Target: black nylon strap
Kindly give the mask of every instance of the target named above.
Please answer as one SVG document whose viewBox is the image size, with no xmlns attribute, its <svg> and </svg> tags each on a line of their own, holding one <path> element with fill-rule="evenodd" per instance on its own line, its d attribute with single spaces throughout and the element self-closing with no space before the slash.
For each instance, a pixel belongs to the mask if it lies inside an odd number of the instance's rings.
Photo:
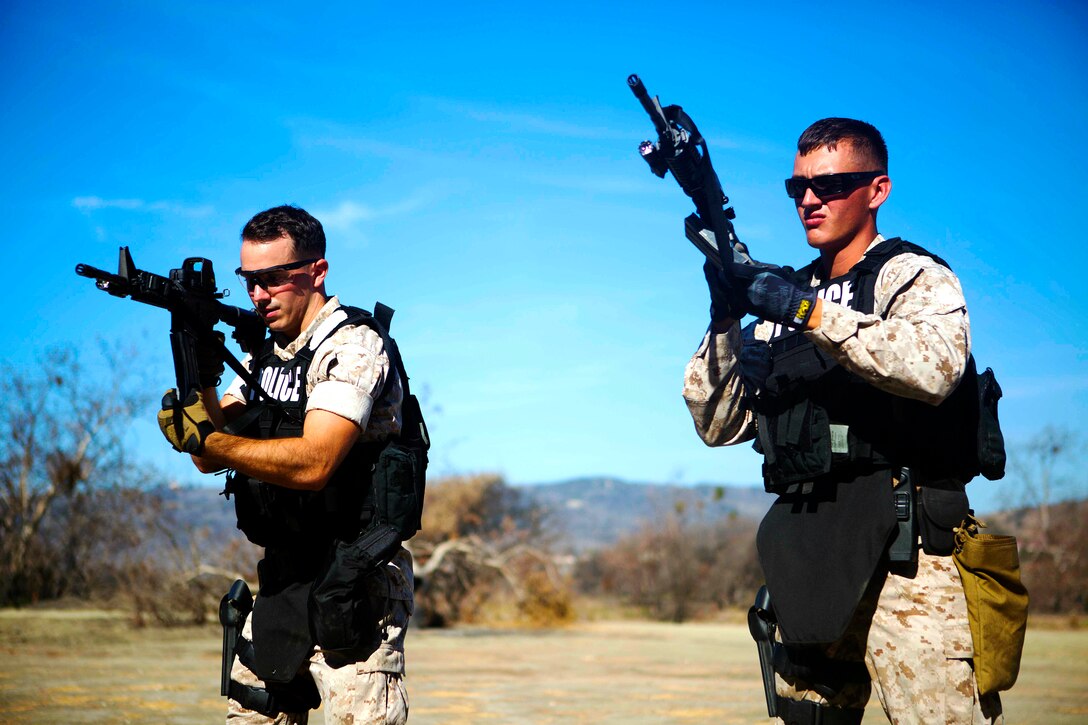
<svg viewBox="0 0 1088 725">
<path fill-rule="evenodd" d="M 316 707 L 301 697 L 295 697 L 288 693 L 278 692 L 274 694 L 266 689 L 245 685 L 232 680 L 230 684 L 229 698 L 237 702 L 247 709 L 254 711 L 271 718 L 275 718 L 278 714 L 286 712 L 293 713 L 304 713 Z"/>
<path fill-rule="evenodd" d="M 859 709 L 846 709 L 820 705 L 814 702 L 793 700 L 776 695 L 776 716 L 782 719 L 786 725 L 860 725 L 865 710 Z"/>
<path fill-rule="evenodd" d="M 376 300 L 374 307 L 373 315 L 382 327 L 388 331 L 391 327 L 391 320 L 396 310 Z"/>
<path fill-rule="evenodd" d="M 406 400 L 410 393 L 407 376 L 400 356 L 399 349 L 388 331 L 388 324 L 382 324 L 382 320 L 391 321 L 395 310 L 377 301 L 374 314 L 363 309 L 349 306 L 341 306 L 341 310 L 345 311 L 347 318 L 336 325 L 324 339 L 327 339 L 338 330 L 349 325 L 364 325 L 369 327 L 380 335 L 387 352 L 397 371 L 400 378 L 403 391 L 403 396 Z M 307 345 L 297 353 L 296 357 L 301 357 L 311 363 L 315 352 Z M 392 382 L 393 378 L 389 375 L 376 399 L 384 398 Z"/>
<path fill-rule="evenodd" d="M 274 717 L 283 711 L 276 699 L 267 690 L 245 685 L 232 680 L 229 686 L 229 698 L 239 703 L 245 708 L 259 713 L 268 717 Z"/>
<path fill-rule="evenodd" d="M 374 314 L 362 309 L 342 305 L 340 308 L 347 313 L 347 318 L 339 323 L 317 346 L 343 326 L 364 324 L 380 334 L 387 349 L 397 350 L 388 333 L 388 327 L 395 311 L 388 306 L 376 301 Z M 234 370 L 266 406 L 281 407 L 280 403 L 267 393 L 253 375 L 226 349 L 225 344 L 220 343 L 225 354 L 225 361 Z M 243 414 L 244 422 L 240 419 L 224 429 L 228 434 L 243 430 L 260 414 L 262 405 L 252 407 Z M 308 363 L 312 362 L 314 351 L 307 344 L 295 355 L 302 358 Z M 258 361 L 265 356 L 268 344 L 252 356 L 252 367 L 259 368 Z M 397 352 L 396 368 L 402 377 L 402 385 L 406 386 L 407 378 Z M 379 398 L 386 394 L 391 377 L 379 393 Z"/>
<path fill-rule="evenodd" d="M 301 693 L 296 698 L 289 691 L 280 691 L 292 685 L 280 686 L 275 694 L 266 689 L 241 684 L 234 680 L 230 680 L 228 696 L 246 708 L 260 713 L 268 717 L 273 717 L 282 712 L 305 712 L 315 707 L 307 701 L 308 696 L 312 700 L 312 693 Z M 240 637 L 236 640 L 235 653 L 239 662 L 252 672 L 254 665 L 254 649 L 251 641 Z"/>
</svg>

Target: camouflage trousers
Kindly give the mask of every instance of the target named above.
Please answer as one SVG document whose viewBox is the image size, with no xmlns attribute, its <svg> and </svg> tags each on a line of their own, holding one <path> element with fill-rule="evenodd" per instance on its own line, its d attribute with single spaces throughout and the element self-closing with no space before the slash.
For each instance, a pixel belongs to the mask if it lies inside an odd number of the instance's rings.
<svg viewBox="0 0 1088 725">
<path fill-rule="evenodd" d="M 866 593 L 843 637 L 825 649 L 830 659 L 865 663 L 871 682 L 847 684 L 830 702 L 813 690 L 811 683 L 777 677 L 777 691 L 780 696 L 846 708 L 863 709 L 874 689 L 889 721 L 897 725 L 920 723 L 938 724 L 1000 725 L 1003 721 L 998 694 L 979 697 L 971 660 L 973 648 L 960 576 L 951 557 L 930 556 L 920 551 L 916 572 L 891 572 L 877 578 Z"/>
<path fill-rule="evenodd" d="M 388 607 L 379 625 L 382 637 L 381 645 L 365 660 L 333 668 L 328 664 L 320 648 L 316 648 L 305 667 L 316 684 L 322 702 L 324 721 L 327 725 L 360 725 L 364 724 L 401 725 L 407 721 L 409 705 L 404 679 L 404 641 L 413 606 L 413 577 L 411 554 L 403 547 L 386 567 L 388 590 L 384 592 Z M 228 699 L 227 725 L 306 725 L 309 713 L 282 713 L 272 718 L 247 709 L 233 699 Z M 264 688 L 264 683 L 235 657 L 230 678 L 240 684 Z M 252 641 L 252 616 L 243 627 L 243 637 Z"/>
<path fill-rule="evenodd" d="M 362 663 L 350 664 L 334 669 L 325 663 L 323 655 L 318 651 L 311 659 L 308 667 L 321 695 L 325 723 L 340 725 L 382 724 L 387 725 L 400 725 L 407 722 L 409 704 L 402 674 L 360 671 Z M 309 712 L 293 713 L 281 713 L 273 718 L 244 708 L 230 698 L 226 720 L 229 725 L 307 725 Z M 239 662 L 235 660 L 231 676 L 238 683 L 263 688 L 263 683 Z"/>
</svg>

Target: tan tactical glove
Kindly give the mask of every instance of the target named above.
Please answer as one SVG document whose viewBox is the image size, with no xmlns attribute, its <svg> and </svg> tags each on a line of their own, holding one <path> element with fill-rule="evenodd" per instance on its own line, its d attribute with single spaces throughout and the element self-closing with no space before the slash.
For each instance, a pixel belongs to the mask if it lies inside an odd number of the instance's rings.
<svg viewBox="0 0 1088 725">
<path fill-rule="evenodd" d="M 206 437 L 215 430 L 214 424 L 210 421 L 200 391 L 192 391 L 184 403 L 178 403 L 176 389 L 169 389 L 162 399 L 162 409 L 157 416 L 159 427 L 174 449 L 182 453 L 198 454 L 202 451 Z"/>
</svg>

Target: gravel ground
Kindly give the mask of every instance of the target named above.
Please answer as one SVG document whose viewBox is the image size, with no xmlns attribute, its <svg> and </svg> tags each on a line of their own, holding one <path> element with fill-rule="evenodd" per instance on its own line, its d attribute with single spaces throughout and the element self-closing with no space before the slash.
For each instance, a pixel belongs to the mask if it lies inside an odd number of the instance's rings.
<svg viewBox="0 0 1088 725">
<path fill-rule="evenodd" d="M 626 621 L 585 623 L 554 631 L 467 629 L 409 632 L 408 681 L 412 724 L 523 723 L 767 723 L 754 646 L 743 624 L 672 624 Z M 220 635 L 216 627 L 133 630 L 118 615 L 105 612 L 0 611 L 0 723 L 46 725 L 65 723 L 172 723 L 188 725 L 222 722 L 224 708 L 218 693 Z M 1032 629 L 1029 634 L 1019 683 L 1003 696 L 1007 723 L 1083 724 L 1088 721 L 1088 631 Z M 875 700 L 867 712 L 866 723 L 885 722 Z M 320 712 L 310 719 L 314 725 L 324 723 Z"/>
</svg>

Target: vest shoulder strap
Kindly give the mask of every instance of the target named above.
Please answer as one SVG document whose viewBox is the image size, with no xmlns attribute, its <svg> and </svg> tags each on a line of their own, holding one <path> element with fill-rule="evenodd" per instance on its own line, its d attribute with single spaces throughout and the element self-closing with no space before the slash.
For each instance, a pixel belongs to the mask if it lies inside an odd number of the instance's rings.
<svg viewBox="0 0 1088 725">
<path fill-rule="evenodd" d="M 858 310 L 868 313 L 875 312 L 875 283 L 880 269 L 891 259 L 902 254 L 910 253 L 930 258 L 939 264 L 950 269 L 950 265 L 941 258 L 922 247 L 897 237 L 885 240 L 868 251 L 864 257 L 850 270 L 857 275 L 856 288 L 855 292 L 858 296 Z"/>
<path fill-rule="evenodd" d="M 374 314 L 362 308 L 347 306 L 340 307 L 348 316 L 335 326 L 316 347 L 305 346 L 297 355 L 311 362 L 317 348 L 342 327 L 364 325 L 380 334 L 387 354 L 398 373 L 405 399 L 410 395 L 407 375 L 396 343 L 389 333 L 388 329 L 395 309 L 376 301 Z M 393 378 L 389 376 L 378 396 L 379 399 L 387 393 Z"/>
<path fill-rule="evenodd" d="M 373 316 L 386 331 L 390 330 L 392 318 L 396 310 L 378 301 L 375 301 Z"/>
</svg>

